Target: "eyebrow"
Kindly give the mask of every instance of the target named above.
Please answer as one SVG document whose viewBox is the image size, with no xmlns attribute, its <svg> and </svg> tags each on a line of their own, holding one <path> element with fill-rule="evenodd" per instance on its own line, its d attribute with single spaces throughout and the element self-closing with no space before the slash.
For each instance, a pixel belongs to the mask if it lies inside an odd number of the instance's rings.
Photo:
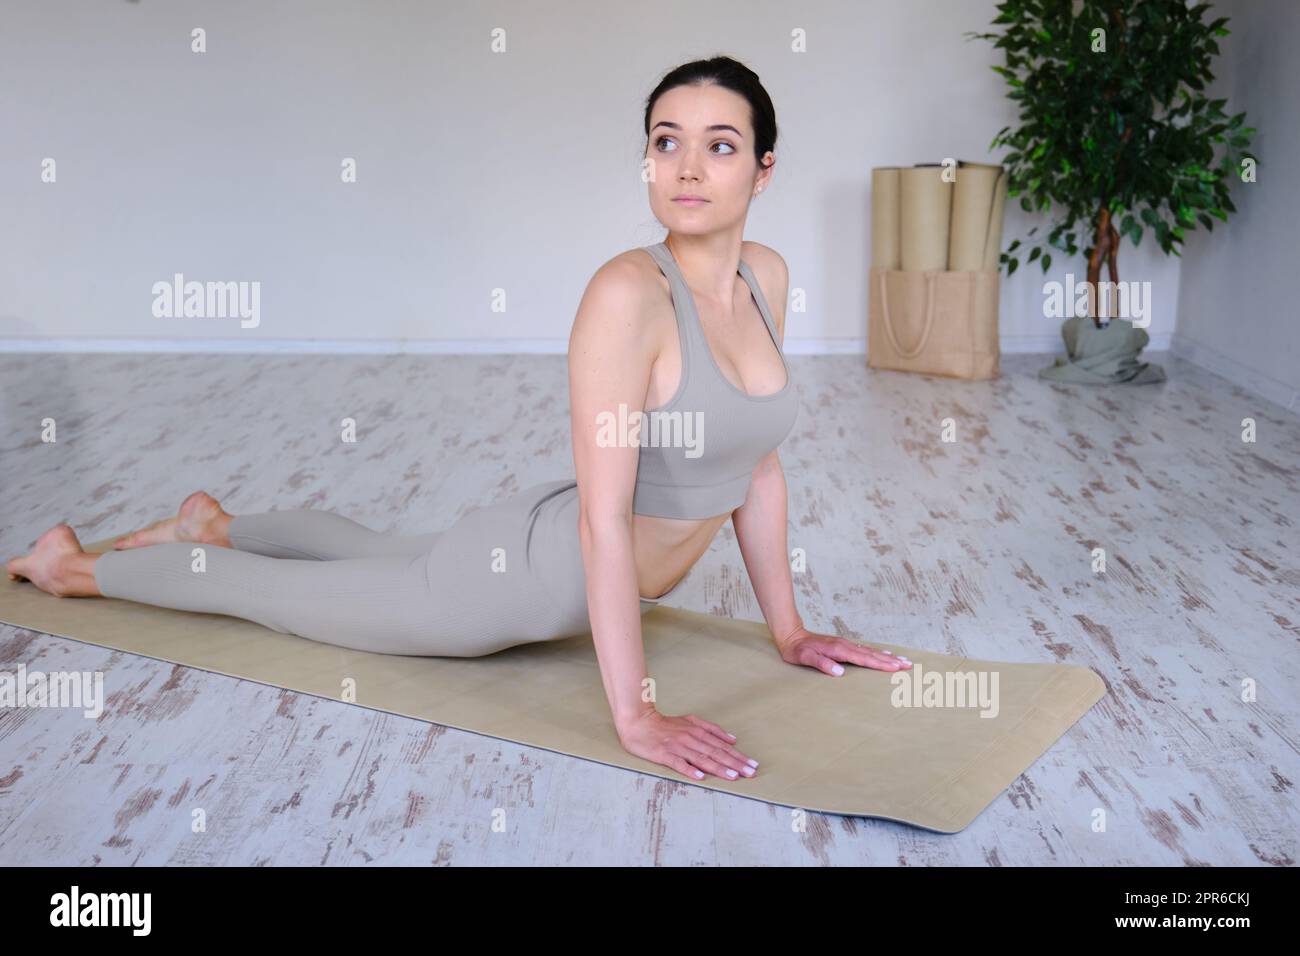
<svg viewBox="0 0 1300 956">
<path fill-rule="evenodd" d="M 738 137 L 743 139 L 743 135 L 736 129 L 732 126 L 725 124 L 717 124 L 706 127 L 706 131 L 729 131 L 733 133 Z M 681 130 L 682 128 L 679 124 L 667 121 L 661 121 L 652 128 L 651 133 L 660 126 L 665 126 L 675 130 Z"/>
</svg>

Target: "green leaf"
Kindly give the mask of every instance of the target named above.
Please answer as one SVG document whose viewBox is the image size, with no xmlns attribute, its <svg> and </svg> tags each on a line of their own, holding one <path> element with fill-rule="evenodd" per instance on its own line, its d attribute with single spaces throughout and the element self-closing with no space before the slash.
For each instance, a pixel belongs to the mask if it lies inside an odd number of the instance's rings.
<svg viewBox="0 0 1300 956">
<path fill-rule="evenodd" d="M 1044 226 L 1034 254 L 1044 268 L 1050 254 L 1079 256 L 1079 243 L 1091 243 L 1098 208 L 1108 208 L 1118 232 L 1138 245 L 1149 228 L 1164 251 L 1177 255 L 1184 230 L 1225 220 L 1233 211 L 1230 192 L 1255 132 L 1244 112 L 1228 115 L 1229 103 L 1213 86 L 1217 40 L 1229 22 L 1203 2 L 1189 10 L 1181 0 L 994 0 L 995 31 L 982 37 L 1003 53 L 996 69 L 1017 118 L 993 139 L 1012 180 L 1007 197 Z M 1107 28 L 1108 56 L 1098 56 L 1090 50 L 1090 32 L 1096 25 Z M 1003 260 L 1010 276 L 1014 254 Z M 1123 16 L 1123 29 L 1113 17 Z"/>
</svg>

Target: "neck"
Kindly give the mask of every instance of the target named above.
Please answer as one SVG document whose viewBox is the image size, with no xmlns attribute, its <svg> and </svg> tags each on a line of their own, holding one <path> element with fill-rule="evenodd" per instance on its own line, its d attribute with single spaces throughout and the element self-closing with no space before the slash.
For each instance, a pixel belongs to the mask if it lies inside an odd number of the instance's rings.
<svg viewBox="0 0 1300 956">
<path fill-rule="evenodd" d="M 734 232 L 695 236 L 672 233 L 664 240 L 686 282 L 693 289 L 700 289 L 720 303 L 730 303 L 733 299 L 737 282 L 741 281 L 738 272 L 741 259 L 742 235 L 739 230 Z"/>
</svg>

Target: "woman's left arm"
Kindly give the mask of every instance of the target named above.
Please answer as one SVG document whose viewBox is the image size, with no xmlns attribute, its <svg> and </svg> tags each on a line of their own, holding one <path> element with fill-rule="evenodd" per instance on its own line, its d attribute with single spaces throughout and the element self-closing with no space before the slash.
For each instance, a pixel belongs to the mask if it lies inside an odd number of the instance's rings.
<svg viewBox="0 0 1300 956">
<path fill-rule="evenodd" d="M 787 558 L 787 486 L 777 452 L 775 448 L 761 460 L 753 472 L 745 502 L 731 516 L 745 565 L 765 620 L 778 647 L 789 637 L 804 626 L 795 606 L 791 571 Z"/>
<path fill-rule="evenodd" d="M 840 661 L 880 670 L 910 669 L 912 662 L 885 651 L 878 651 L 841 637 L 806 630 L 795 606 L 792 577 L 787 555 L 788 498 L 786 482 L 776 448 L 761 459 L 754 470 L 744 505 L 732 512 L 732 519 L 746 567 L 765 620 L 784 662 L 811 667 L 837 677 L 845 672 Z M 767 298 L 776 305 L 774 319 L 779 341 L 784 341 L 785 305 L 790 277 L 785 262 L 775 251 L 757 245 L 758 259 L 766 261 L 765 269 L 779 294 Z"/>
<path fill-rule="evenodd" d="M 844 674 L 842 662 L 879 670 L 893 671 L 911 668 L 910 660 L 838 636 L 813 632 L 805 628 L 795 606 L 792 577 L 787 555 L 787 487 L 776 449 L 761 460 L 753 473 L 745 502 L 731 516 L 745 565 L 765 620 L 782 658 L 787 663 L 811 667 L 833 676 Z"/>
</svg>

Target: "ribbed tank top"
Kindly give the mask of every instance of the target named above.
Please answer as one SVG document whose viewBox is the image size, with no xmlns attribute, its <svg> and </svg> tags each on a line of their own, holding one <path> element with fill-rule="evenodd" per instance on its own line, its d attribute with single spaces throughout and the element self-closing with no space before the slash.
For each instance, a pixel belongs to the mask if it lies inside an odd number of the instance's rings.
<svg viewBox="0 0 1300 956">
<path fill-rule="evenodd" d="M 753 470 L 765 455 L 778 446 L 793 428 L 799 402 L 770 309 L 750 265 L 740 260 L 738 271 L 749 288 L 785 370 L 786 382 L 780 391 L 766 395 L 750 395 L 733 385 L 722 373 L 708 345 L 691 290 L 665 241 L 642 248 L 652 256 L 670 283 L 681 350 L 681 378 L 676 393 L 664 405 L 645 411 L 640 432 L 639 462 L 633 501 L 633 513 L 683 519 L 702 519 L 730 513 L 744 503 Z"/>
</svg>

